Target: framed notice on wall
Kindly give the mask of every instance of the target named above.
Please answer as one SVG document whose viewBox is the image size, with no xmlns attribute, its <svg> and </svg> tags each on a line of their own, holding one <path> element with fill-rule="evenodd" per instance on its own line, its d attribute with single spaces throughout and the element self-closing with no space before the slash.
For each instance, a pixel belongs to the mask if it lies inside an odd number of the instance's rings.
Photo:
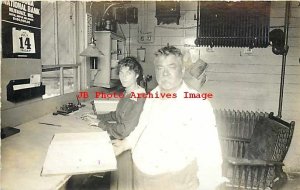
<svg viewBox="0 0 300 190">
<path fill-rule="evenodd" d="M 2 1 L 2 46 L 3 58 L 28 58 L 41 59 L 41 1 Z"/>
</svg>

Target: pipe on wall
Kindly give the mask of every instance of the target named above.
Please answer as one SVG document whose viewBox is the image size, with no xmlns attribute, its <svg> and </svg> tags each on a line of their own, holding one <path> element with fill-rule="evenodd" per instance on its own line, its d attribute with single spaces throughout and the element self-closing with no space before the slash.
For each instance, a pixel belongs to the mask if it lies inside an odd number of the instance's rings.
<svg viewBox="0 0 300 190">
<path fill-rule="evenodd" d="M 285 40 L 284 47 L 284 52 L 282 56 L 282 65 L 281 74 L 280 91 L 279 100 L 278 115 L 277 117 L 281 118 L 282 116 L 282 110 L 283 96 L 284 84 L 285 74 L 286 58 L 288 51 L 288 38 L 289 26 L 290 8 L 290 2 L 288 1 L 286 2 L 285 13 L 284 30 L 284 36 Z"/>
</svg>

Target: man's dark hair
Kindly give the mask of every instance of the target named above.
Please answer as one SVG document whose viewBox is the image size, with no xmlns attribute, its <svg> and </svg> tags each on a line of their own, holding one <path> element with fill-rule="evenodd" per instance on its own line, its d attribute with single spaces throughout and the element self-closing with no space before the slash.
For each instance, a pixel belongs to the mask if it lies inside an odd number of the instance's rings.
<svg viewBox="0 0 300 190">
<path fill-rule="evenodd" d="M 142 67 L 137 59 L 134 57 L 128 56 L 130 57 L 123 58 L 123 59 L 119 61 L 118 66 L 118 73 L 119 73 L 121 68 L 124 67 L 129 67 L 129 70 L 133 70 L 138 76 L 137 81 L 138 85 L 142 79 L 143 81 L 143 71 Z"/>
<path fill-rule="evenodd" d="M 167 46 L 165 47 L 164 47 L 158 50 L 155 54 L 155 56 L 159 56 L 162 55 L 166 56 L 169 55 L 173 55 L 181 57 L 184 55 L 181 52 L 181 50 L 173 46 Z"/>
</svg>

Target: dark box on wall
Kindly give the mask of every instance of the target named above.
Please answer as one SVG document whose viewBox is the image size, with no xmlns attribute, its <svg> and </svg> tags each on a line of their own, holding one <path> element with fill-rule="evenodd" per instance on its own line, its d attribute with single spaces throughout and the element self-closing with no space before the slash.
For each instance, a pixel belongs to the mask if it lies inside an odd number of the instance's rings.
<svg viewBox="0 0 300 190">
<path fill-rule="evenodd" d="M 127 8 L 127 22 L 131 24 L 137 24 L 138 22 L 138 8 L 134 7 L 131 7 Z"/>
<path fill-rule="evenodd" d="M 15 91 L 13 85 L 28 84 L 30 83 L 30 79 L 19 79 L 17 80 L 12 80 L 8 83 L 7 88 L 7 100 L 11 102 L 19 102 L 35 98 L 40 97 L 45 94 L 45 85 L 42 85 L 42 83 L 40 83 L 40 86 L 33 87 L 29 88 L 25 88 L 16 90 Z"/>
<path fill-rule="evenodd" d="M 180 13 L 180 2 L 172 1 L 157 1 L 156 4 L 156 11 L 157 25 L 161 24 L 159 23 L 168 24 L 175 23 L 178 25 L 179 25 Z"/>
</svg>

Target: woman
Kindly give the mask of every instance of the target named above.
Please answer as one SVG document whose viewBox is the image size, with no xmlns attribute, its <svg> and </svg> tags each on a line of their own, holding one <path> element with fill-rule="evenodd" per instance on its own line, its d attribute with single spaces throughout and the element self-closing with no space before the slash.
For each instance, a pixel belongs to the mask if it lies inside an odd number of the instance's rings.
<svg viewBox="0 0 300 190">
<path fill-rule="evenodd" d="M 108 132 L 109 135 L 116 139 L 122 139 L 128 136 L 134 129 L 138 123 L 141 111 L 142 111 L 145 99 L 139 98 L 131 98 L 131 93 L 145 93 L 144 89 L 138 85 L 141 80 L 143 76 L 142 68 L 136 58 L 132 57 L 127 57 L 121 60 L 120 60 L 118 65 L 119 77 L 123 87 L 125 88 L 124 97 L 120 99 L 119 103 L 118 103 L 116 111 L 111 112 L 107 114 L 103 114 L 97 115 L 97 119 L 101 121 L 97 123 L 93 122 L 89 125 L 95 125 L 99 127 Z"/>
<path fill-rule="evenodd" d="M 97 115 L 97 121 L 95 122 L 91 122 L 90 125 L 98 126 L 109 133 L 112 138 L 118 139 L 122 139 L 128 136 L 134 129 L 137 126 L 139 119 L 145 100 L 141 98 L 130 98 L 131 93 L 145 93 L 144 89 L 138 85 L 143 77 L 142 68 L 138 61 L 133 57 L 127 57 L 119 61 L 118 65 L 119 77 L 123 87 L 125 88 L 124 97 L 125 98 L 121 98 L 117 106 L 116 111 L 111 112 L 107 114 L 103 114 Z M 127 189 L 132 189 L 132 162 L 131 153 L 128 151 L 117 157 L 117 166 L 118 170 L 111 173 L 111 189 L 115 189 L 119 185 Z M 96 118 L 96 115 L 86 115 L 92 120 Z M 93 104 L 94 113 L 95 112 L 95 108 Z M 116 121 L 113 123 L 110 121 Z"/>
</svg>

